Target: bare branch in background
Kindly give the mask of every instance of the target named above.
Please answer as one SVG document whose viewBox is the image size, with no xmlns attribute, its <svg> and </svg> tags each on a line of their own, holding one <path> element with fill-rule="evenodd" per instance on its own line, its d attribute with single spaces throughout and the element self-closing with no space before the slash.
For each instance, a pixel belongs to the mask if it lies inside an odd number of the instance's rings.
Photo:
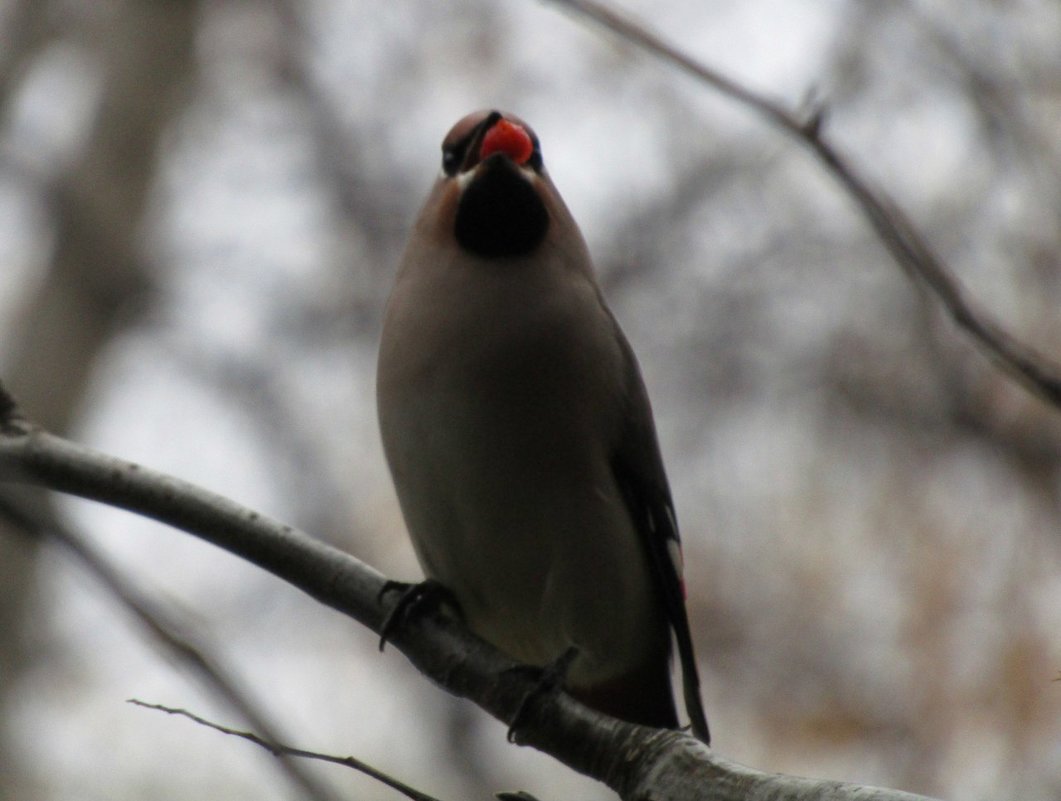
<svg viewBox="0 0 1061 801">
<path fill-rule="evenodd" d="M 179 624 L 156 603 L 149 599 L 118 570 L 110 564 L 78 534 L 58 522 L 47 508 L 33 509 L 13 496 L 10 485 L 0 492 L 0 517 L 37 539 L 49 539 L 59 544 L 72 555 L 81 567 L 103 585 L 111 596 L 130 612 L 161 648 L 193 673 L 204 685 L 260 732 L 263 742 L 279 743 L 281 739 L 274 726 L 240 683 L 202 643 L 195 642 L 192 632 Z M 294 787 L 315 801 L 337 801 L 337 796 L 290 760 L 280 760 L 279 765 Z"/>
<path fill-rule="evenodd" d="M 37 196 L 47 212 L 52 243 L 15 315 L 0 342 L 0 357 L 5 363 L 6 379 L 33 409 L 35 417 L 56 430 L 67 431 L 81 410 L 99 356 L 130 321 L 153 286 L 139 238 L 154 177 L 159 143 L 179 108 L 183 82 L 192 69 L 198 3 L 146 3 L 134 0 L 89 6 L 59 14 L 49 4 L 22 0 L 6 4 L 0 59 L 0 96 L 5 118 L 1 168 L 26 197 Z M 89 49 L 98 44 L 99 93 L 79 151 L 61 159 L 43 136 L 42 148 L 12 148 L 6 135 L 26 77 L 52 54 L 70 47 L 75 41 Z M 30 632 L 36 553 L 24 538 L 6 537 L 0 545 L 0 720 L 8 721 L 7 705 L 26 666 L 24 634 Z M 0 747 L 0 801 L 20 797 L 19 784 L 37 778 L 11 761 L 17 749 Z M 80 28 L 75 36 L 69 20 L 90 17 L 105 4 L 100 26 Z M 2 284 L 11 280 L 5 256 Z"/>
<path fill-rule="evenodd" d="M 209 721 L 184 709 L 168 707 L 160 704 L 149 703 L 136 699 L 129 699 L 129 703 L 144 708 L 164 712 L 168 714 L 184 717 L 200 725 L 228 735 L 239 737 L 260 746 L 275 756 L 291 756 L 322 761 L 351 768 L 367 775 L 396 790 L 414 801 L 438 801 L 433 797 L 421 792 L 351 756 L 341 757 L 306 750 L 280 744 L 274 740 L 264 738 L 252 732 L 238 730 Z"/>
<path fill-rule="evenodd" d="M 807 118 L 798 117 L 779 103 L 753 92 L 720 72 L 700 63 L 642 25 L 596 0 L 549 0 L 555 4 L 585 19 L 598 23 L 626 40 L 683 71 L 751 109 L 810 149 L 855 202 L 893 258 L 908 275 L 929 290 L 944 307 L 954 322 L 971 337 L 985 354 L 1030 390 L 1052 405 L 1061 408 L 1061 368 L 1010 334 L 973 301 L 959 282 L 905 214 L 882 190 L 872 187 L 823 135 L 824 108 L 815 109 Z"/>
</svg>

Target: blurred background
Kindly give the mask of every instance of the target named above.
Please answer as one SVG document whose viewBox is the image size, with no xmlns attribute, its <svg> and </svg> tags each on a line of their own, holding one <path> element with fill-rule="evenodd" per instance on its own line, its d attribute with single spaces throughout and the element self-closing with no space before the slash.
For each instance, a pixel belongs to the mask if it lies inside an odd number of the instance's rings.
<svg viewBox="0 0 1061 801">
<path fill-rule="evenodd" d="M 683 527 L 691 614 L 717 751 L 759 769 L 871 783 L 953 798 L 1034 801 L 1061 798 L 1061 415 L 1004 379 L 894 265 L 846 198 L 801 148 L 711 91 L 551 6 L 532 0 L 304 0 L 3 0 L 0 4 L 0 375 L 33 419 L 87 444 L 189 479 L 305 529 L 402 580 L 419 578 L 377 441 L 373 379 L 380 316 L 407 230 L 438 169 L 442 135 L 466 111 L 494 105 L 525 117 L 541 136 L 546 164 L 588 237 L 610 302 L 640 354 Z M 827 136 L 908 211 L 967 287 L 1012 333 L 1058 359 L 1061 339 L 1061 9 L 1056 0 L 625 0 L 624 5 L 688 52 L 794 108 L 824 100 Z M 533 751 L 506 744 L 504 726 L 423 681 L 396 651 L 378 654 L 374 636 L 262 572 L 189 536 L 121 512 L 61 498 L 61 513 L 219 654 L 298 746 L 363 758 L 443 799 L 488 799 L 495 790 L 522 788 L 543 799 L 609 799 L 610 793 Z M 288 799 L 293 795 L 264 751 L 184 721 L 125 704 L 128 697 L 182 707 L 236 726 L 241 722 L 152 646 L 118 606 L 55 547 L 33 548 L 0 529 L 0 799 Z M 392 799 L 395 793 L 339 767 L 313 768 L 345 798 Z"/>
</svg>

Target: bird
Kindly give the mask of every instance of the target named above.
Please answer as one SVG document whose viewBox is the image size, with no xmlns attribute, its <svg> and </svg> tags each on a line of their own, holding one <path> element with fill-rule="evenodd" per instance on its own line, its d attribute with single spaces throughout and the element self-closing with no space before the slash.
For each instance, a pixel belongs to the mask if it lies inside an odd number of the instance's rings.
<svg viewBox="0 0 1061 801">
<path fill-rule="evenodd" d="M 414 224 L 384 311 L 377 370 L 377 410 L 383 449 L 413 548 L 425 576 L 452 594 L 469 629 L 519 663 L 545 668 L 571 653 L 563 688 L 588 707 L 626 721 L 659 728 L 680 729 L 671 677 L 672 637 L 680 659 L 685 707 L 694 736 L 710 743 L 686 607 L 678 526 L 648 396 L 636 357 L 603 297 L 585 240 L 544 166 L 539 137 L 520 117 L 490 108 L 461 118 L 443 139 L 441 171 Z"/>
</svg>

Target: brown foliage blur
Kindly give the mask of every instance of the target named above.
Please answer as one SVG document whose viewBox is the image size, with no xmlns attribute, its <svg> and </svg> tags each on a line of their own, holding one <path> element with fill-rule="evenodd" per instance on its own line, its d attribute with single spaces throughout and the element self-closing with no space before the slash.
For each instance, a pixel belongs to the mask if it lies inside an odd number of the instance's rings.
<svg viewBox="0 0 1061 801">
<path fill-rule="evenodd" d="M 407 227 L 437 167 L 438 140 L 459 115 L 493 103 L 528 118 L 542 137 L 546 162 L 589 239 L 609 297 L 644 365 L 683 526 L 691 611 L 717 749 L 762 769 L 841 778 L 947 797 L 1053 799 L 1061 788 L 1061 525 L 1061 416 L 988 364 L 929 298 L 898 272 L 857 212 L 805 154 L 733 106 L 618 43 L 534 3 L 122 2 L 90 4 L 9 0 L 0 17 L 0 203 L 0 372 L 29 414 L 101 447 L 173 471 L 262 507 L 344 547 L 398 579 L 416 576 L 376 441 L 371 378 L 380 311 Z M 641 3 L 639 13 L 684 48 L 796 106 L 805 95 L 826 104 L 826 129 L 860 168 L 894 195 L 976 298 L 1014 334 L 1048 354 L 1061 354 L 1061 11 L 1053 1 L 718 2 Z M 544 759 L 505 745 L 502 727 L 425 685 L 392 654 L 378 658 L 370 638 L 322 616 L 312 605 L 174 533 L 73 507 L 68 510 L 160 595 L 172 598 L 217 638 L 308 746 L 354 753 L 445 797 L 523 786 L 539 797 L 605 797 Z M 53 560 L 15 571 L 40 583 L 6 582 L 0 640 L 23 655 L 3 663 L 6 739 L 0 797 L 70 797 L 71 786 L 104 796 L 277 797 L 269 767 L 226 743 L 112 706 L 146 686 L 187 707 L 191 692 L 135 644 L 85 622 L 100 605 Z M 343 777 L 357 797 L 389 797 L 378 786 Z M 56 756 L 72 740 L 84 759 Z"/>
</svg>

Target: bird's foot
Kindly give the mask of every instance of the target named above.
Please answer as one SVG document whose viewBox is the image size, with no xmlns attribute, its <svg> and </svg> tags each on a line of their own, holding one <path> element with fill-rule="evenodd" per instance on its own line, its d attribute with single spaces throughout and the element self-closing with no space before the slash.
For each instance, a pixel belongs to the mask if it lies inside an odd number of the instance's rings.
<svg viewBox="0 0 1061 801">
<path fill-rule="evenodd" d="M 542 667 L 523 665 L 508 669 L 512 671 L 531 672 L 535 680 L 535 686 L 529 690 L 521 701 L 516 713 L 509 726 L 507 738 L 509 742 L 515 742 L 518 730 L 524 723 L 531 704 L 543 696 L 554 693 L 562 689 L 571 666 L 579 652 L 578 646 L 571 645 L 553 661 Z"/>
<path fill-rule="evenodd" d="M 383 651 L 386 643 L 397 629 L 406 624 L 413 615 L 421 615 L 447 605 L 459 611 L 459 605 L 450 590 L 432 578 L 419 583 L 409 583 L 387 580 L 376 598 L 380 603 L 389 592 L 400 592 L 401 596 L 383 621 L 380 630 L 379 651 Z"/>
</svg>

